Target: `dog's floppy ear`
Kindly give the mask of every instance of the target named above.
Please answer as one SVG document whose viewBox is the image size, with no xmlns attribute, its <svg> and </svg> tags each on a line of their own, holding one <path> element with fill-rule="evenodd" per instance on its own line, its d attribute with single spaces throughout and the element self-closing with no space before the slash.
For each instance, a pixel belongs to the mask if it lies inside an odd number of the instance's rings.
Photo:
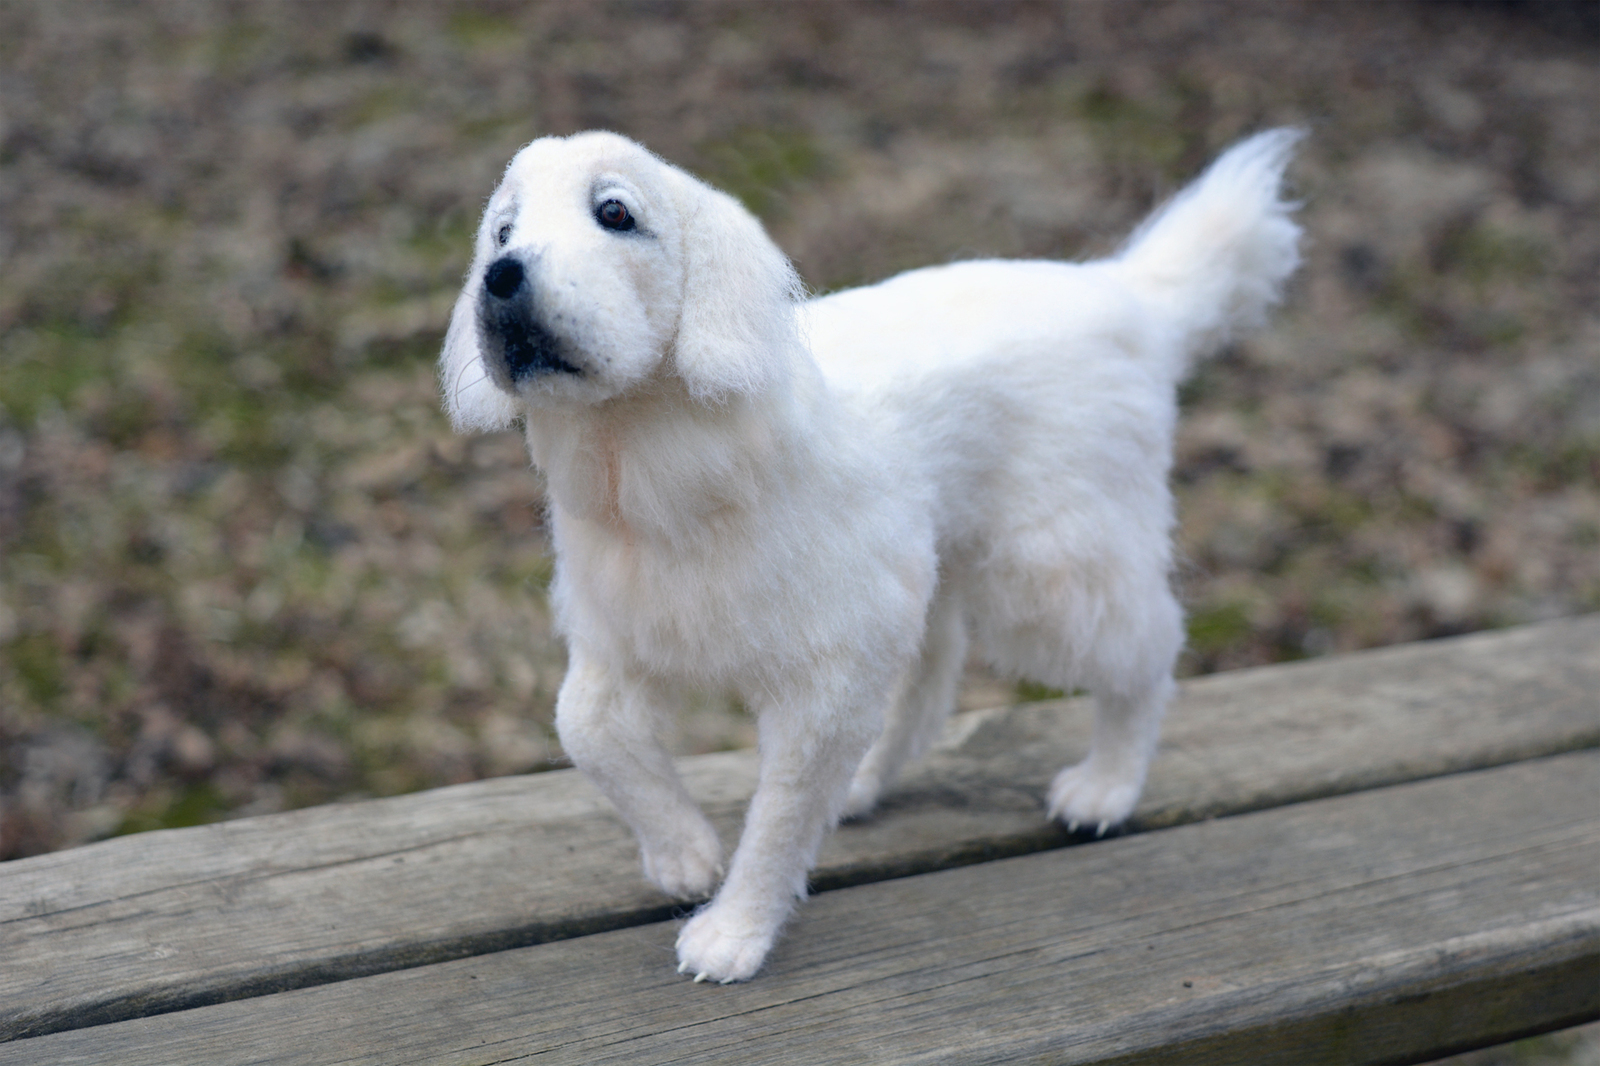
<svg viewBox="0 0 1600 1066">
<path fill-rule="evenodd" d="M 683 233 L 686 267 L 683 302 L 675 348 L 676 369 L 695 397 L 715 401 L 736 394 L 756 394 L 786 372 L 799 341 L 794 312 L 803 288 L 789 261 L 766 234 L 760 223 L 734 198 L 689 177 Z"/>
<path fill-rule="evenodd" d="M 514 400 L 493 383 L 482 360 L 475 310 L 478 293 L 478 278 L 481 272 L 476 264 L 455 305 L 442 349 L 439 368 L 444 404 L 454 429 L 460 432 L 472 430 L 490 431 L 508 428 L 520 413 Z"/>
</svg>

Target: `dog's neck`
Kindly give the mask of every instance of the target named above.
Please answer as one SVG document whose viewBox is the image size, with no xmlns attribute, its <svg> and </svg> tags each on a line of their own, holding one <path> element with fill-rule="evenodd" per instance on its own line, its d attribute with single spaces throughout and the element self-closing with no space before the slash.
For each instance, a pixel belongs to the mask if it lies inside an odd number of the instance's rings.
<svg viewBox="0 0 1600 1066">
<path fill-rule="evenodd" d="M 765 498 L 808 476 L 836 422 L 834 405 L 817 375 L 802 375 L 802 380 L 752 396 L 739 394 L 714 403 L 695 399 L 674 379 L 665 377 L 604 403 L 540 409 L 528 412 L 525 433 L 531 459 L 546 475 L 550 502 L 558 517 L 569 516 L 630 540 L 640 537 L 682 541 L 714 516 L 756 512 Z"/>
</svg>

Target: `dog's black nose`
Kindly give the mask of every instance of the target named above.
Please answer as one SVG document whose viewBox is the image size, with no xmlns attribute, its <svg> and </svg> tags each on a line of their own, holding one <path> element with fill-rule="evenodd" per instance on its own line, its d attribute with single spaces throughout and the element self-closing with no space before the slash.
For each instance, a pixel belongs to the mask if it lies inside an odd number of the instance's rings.
<svg viewBox="0 0 1600 1066">
<path fill-rule="evenodd" d="M 489 293 L 499 299 L 508 299 L 520 290 L 524 281 L 524 271 L 520 262 L 510 255 L 497 260 L 489 266 L 485 274 L 484 283 Z"/>
</svg>

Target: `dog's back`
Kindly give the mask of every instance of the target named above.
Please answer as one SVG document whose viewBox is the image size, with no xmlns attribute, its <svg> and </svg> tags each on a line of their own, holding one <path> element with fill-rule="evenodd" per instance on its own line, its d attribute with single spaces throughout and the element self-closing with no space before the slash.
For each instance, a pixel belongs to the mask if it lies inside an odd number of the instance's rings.
<svg viewBox="0 0 1600 1066">
<path fill-rule="evenodd" d="M 868 392 L 924 387 L 928 378 L 997 370 L 1034 357 L 1051 358 L 1070 375 L 1101 353 L 1080 351 L 1106 341 L 1127 357 L 1163 361 L 1158 370 L 1176 384 L 1195 358 L 1211 351 L 1236 332 L 1259 324 L 1297 264 L 1300 229 L 1289 216 L 1295 205 L 1280 198 L 1282 176 L 1300 132 L 1283 128 L 1254 136 L 1226 152 L 1201 176 L 1145 221 L 1116 257 L 1084 264 L 1049 261 L 977 260 L 910 271 L 877 284 L 810 300 L 802 312 L 814 353 L 831 383 L 847 391 Z"/>
<path fill-rule="evenodd" d="M 1297 132 L 1277 129 L 1241 142 L 1144 224 L 1117 257 L 1084 264 L 1044 261 L 980 260 L 910 271 L 877 284 L 812 300 L 802 311 L 812 349 L 826 376 L 846 401 L 896 425 L 888 440 L 910 446 L 906 461 L 936 481 L 943 543 L 953 548 L 1004 539 L 1028 525 L 1078 523 L 1070 541 L 1083 543 L 1109 520 L 1118 533 L 1103 537 L 1143 556 L 1166 539 L 1170 520 L 1165 479 L 1175 413 L 1175 386 L 1195 359 L 1261 319 L 1297 263 L 1298 231 L 1278 190 Z"/>
</svg>

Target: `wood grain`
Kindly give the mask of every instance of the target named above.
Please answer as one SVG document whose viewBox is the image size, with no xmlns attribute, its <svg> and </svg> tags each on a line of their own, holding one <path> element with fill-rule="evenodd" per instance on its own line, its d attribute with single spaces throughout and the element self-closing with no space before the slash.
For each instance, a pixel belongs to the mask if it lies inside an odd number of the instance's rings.
<svg viewBox="0 0 1600 1066">
<path fill-rule="evenodd" d="M 642 883 L 633 842 L 608 806 L 575 771 L 482 782 L 408 796 L 124 838 L 0 866 L 0 1038 L 15 1038 L 313 985 L 666 919 L 681 907 Z M 1184 685 L 1133 829 L 1145 830 L 1600 744 L 1600 615 L 1525 628 L 1201 679 Z M 1089 713 L 1083 700 L 966 714 L 953 723 L 940 749 L 887 798 L 880 815 L 841 829 L 826 847 L 814 884 L 827 889 L 1057 847 L 1069 838 L 1041 817 L 1042 794 L 1054 770 L 1082 755 Z M 753 754 L 731 753 L 685 760 L 685 776 L 731 843 L 754 778 Z"/>
<path fill-rule="evenodd" d="M 1600 1016 L 1600 753 L 1591 750 L 824 894 L 809 905 L 758 981 L 735 987 L 696 986 L 671 972 L 671 922 L 2 1045 L 0 1064 L 319 1064 L 658 1063 L 1339 1062 L 1414 1060 Z"/>
</svg>

